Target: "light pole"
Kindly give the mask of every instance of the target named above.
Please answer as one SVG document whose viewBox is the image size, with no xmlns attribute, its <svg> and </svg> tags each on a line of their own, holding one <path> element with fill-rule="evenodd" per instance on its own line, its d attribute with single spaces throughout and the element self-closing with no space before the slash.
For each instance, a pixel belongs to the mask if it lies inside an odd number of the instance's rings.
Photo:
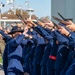
<svg viewBox="0 0 75 75">
<path fill-rule="evenodd" d="M 31 17 L 34 11 L 34 9 L 30 8 L 26 10 L 29 12 L 29 19 L 31 19 Z"/>
<path fill-rule="evenodd" d="M 30 8 L 29 3 L 29 1 L 25 1 L 26 6 L 27 4 L 27 9 L 26 9 L 29 15 L 29 19 L 31 19 L 31 17 L 34 11 L 34 9 Z"/>
<path fill-rule="evenodd" d="M 29 12 L 27 11 L 29 8 L 29 0 L 27 1 L 25 1 L 26 7 L 27 7 L 26 10 L 28 13 L 29 15 Z"/>
<path fill-rule="evenodd" d="M 0 27 L 1 25 L 1 10 L 3 6 L 4 8 L 4 5 L 1 1 L 0 6 Z"/>
</svg>

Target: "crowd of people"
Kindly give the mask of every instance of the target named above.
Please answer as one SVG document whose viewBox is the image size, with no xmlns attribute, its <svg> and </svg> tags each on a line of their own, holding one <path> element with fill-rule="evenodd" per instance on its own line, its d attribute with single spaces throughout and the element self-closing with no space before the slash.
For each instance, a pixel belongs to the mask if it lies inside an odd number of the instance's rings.
<svg viewBox="0 0 75 75">
<path fill-rule="evenodd" d="M 74 55 L 75 49 L 75 24 L 70 20 L 65 21 L 63 20 L 60 21 L 59 24 L 55 25 L 55 23 L 49 20 L 43 21 L 40 20 L 34 21 L 27 19 L 24 23 L 22 20 L 22 26 L 18 24 L 17 23 L 14 27 L 13 25 L 12 28 L 10 31 L 6 31 L 1 28 L 3 27 L 0 27 L 0 34 L 2 35 L 3 39 L 5 42 L 6 43 L 3 55 L 3 68 L 5 75 L 75 75 L 75 53 Z"/>
</svg>

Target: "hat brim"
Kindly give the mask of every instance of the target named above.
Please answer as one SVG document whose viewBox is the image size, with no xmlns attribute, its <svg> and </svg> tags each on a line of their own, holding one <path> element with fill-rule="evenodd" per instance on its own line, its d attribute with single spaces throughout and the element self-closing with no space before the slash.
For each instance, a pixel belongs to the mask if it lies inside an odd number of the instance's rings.
<svg viewBox="0 0 75 75">
<path fill-rule="evenodd" d="M 8 33 L 9 34 L 14 34 L 16 32 L 24 32 L 24 30 L 16 30 Z"/>
</svg>

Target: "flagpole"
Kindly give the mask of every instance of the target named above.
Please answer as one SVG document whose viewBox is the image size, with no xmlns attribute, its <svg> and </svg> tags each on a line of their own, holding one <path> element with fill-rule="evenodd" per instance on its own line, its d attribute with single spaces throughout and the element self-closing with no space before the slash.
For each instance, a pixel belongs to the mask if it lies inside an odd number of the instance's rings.
<svg viewBox="0 0 75 75">
<path fill-rule="evenodd" d="M 14 15 L 16 15 L 16 11 L 15 4 L 15 0 L 13 0 L 13 3 Z"/>
</svg>

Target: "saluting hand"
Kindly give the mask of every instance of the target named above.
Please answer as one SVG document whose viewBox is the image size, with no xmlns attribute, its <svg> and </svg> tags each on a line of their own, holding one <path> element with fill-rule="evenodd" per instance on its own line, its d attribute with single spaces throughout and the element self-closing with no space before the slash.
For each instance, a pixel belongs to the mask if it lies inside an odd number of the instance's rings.
<svg viewBox="0 0 75 75">
<path fill-rule="evenodd" d="M 53 27 L 54 25 L 52 21 L 49 21 L 49 23 L 44 23 L 46 26 Z"/>
<path fill-rule="evenodd" d="M 68 31 L 63 27 L 62 27 L 57 30 L 63 35 L 68 36 L 70 34 L 69 31 Z"/>
<path fill-rule="evenodd" d="M 71 30 L 71 31 L 75 31 L 75 24 L 73 23 L 70 25 L 65 26 Z"/>
<path fill-rule="evenodd" d="M 69 20 L 67 21 L 62 20 L 61 23 L 65 24 L 66 25 L 70 25 L 75 24 L 73 22 Z"/>
</svg>

